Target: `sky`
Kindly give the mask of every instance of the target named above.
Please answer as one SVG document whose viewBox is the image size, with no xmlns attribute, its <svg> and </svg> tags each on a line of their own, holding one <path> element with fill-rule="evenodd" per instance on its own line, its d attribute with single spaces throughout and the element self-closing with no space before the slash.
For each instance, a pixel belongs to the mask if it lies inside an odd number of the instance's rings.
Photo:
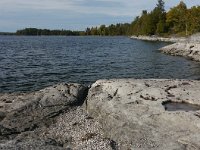
<svg viewBox="0 0 200 150">
<path fill-rule="evenodd" d="M 108 25 L 118 23 L 132 22 L 136 16 L 141 14 L 142 10 L 146 10 L 150 11 L 156 6 L 157 0 L 0 0 L 0 32 L 14 32 L 19 29 L 22 29 L 28 27 L 55 29 L 85 30 L 86 27 L 98 26 L 102 24 Z M 165 0 L 165 5 L 167 11 L 172 7 L 178 4 L 181 0 Z M 196 5 L 200 5 L 200 0 L 184 0 L 188 7 Z"/>
</svg>

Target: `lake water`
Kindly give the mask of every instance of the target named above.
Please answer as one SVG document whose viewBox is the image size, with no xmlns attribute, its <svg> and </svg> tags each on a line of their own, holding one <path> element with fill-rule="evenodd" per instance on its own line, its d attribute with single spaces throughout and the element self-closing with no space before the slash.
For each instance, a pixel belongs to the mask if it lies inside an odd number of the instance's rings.
<svg viewBox="0 0 200 150">
<path fill-rule="evenodd" d="M 126 37 L 52 37 L 45 36 L 41 37 L 15 36 L 0 36 L 0 93 L 5 92 L 9 92 L 32 91 L 40 89 L 47 86 L 63 82 L 73 82 L 86 84 L 90 84 L 98 79 L 121 78 L 163 78 L 196 79 L 200 79 L 200 63 L 194 62 L 181 57 L 175 57 L 160 53 L 158 49 L 168 44 L 169 43 L 157 42 L 148 42 L 130 39 Z"/>
</svg>

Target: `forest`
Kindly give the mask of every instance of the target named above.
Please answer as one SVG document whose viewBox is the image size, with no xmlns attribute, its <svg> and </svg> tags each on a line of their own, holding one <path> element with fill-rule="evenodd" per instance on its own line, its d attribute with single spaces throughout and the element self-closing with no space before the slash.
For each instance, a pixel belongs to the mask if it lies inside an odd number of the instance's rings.
<svg viewBox="0 0 200 150">
<path fill-rule="evenodd" d="M 74 36 L 85 35 L 85 32 L 83 31 L 79 31 L 63 30 L 53 30 L 45 29 L 29 28 L 24 28 L 26 29 L 18 30 L 16 31 L 16 35 L 33 35 L 31 36 L 38 35 L 36 36 L 45 35 L 54 35 L 69 36 Z"/>
<path fill-rule="evenodd" d="M 147 12 L 147 10 L 143 10 L 141 14 L 141 16 L 137 16 L 132 23 L 128 24 L 129 23 L 121 24 L 111 25 L 107 27 L 105 25 L 101 25 L 99 28 L 95 27 L 86 29 L 86 34 L 89 35 L 146 35 L 151 36 L 149 35 L 167 36 L 171 35 L 178 36 L 185 36 L 200 32 L 200 6 L 194 6 L 188 9 L 185 3 L 182 1 L 176 6 L 172 8 L 167 12 L 166 12 L 165 8 L 165 4 L 163 0 L 158 0 L 158 2 L 156 6 L 151 12 Z"/>
<path fill-rule="evenodd" d="M 163 0 L 158 0 L 157 4 L 153 10 L 149 12 L 147 10 L 143 10 L 140 16 L 135 17 L 135 19 L 130 23 L 124 23 L 112 24 L 108 26 L 104 25 L 100 25 L 99 27 L 94 27 L 88 28 L 84 31 L 57 30 L 40 29 L 32 28 L 28 28 L 16 31 L 16 35 L 63 35 L 67 36 L 71 35 L 75 36 L 84 35 L 89 35 L 110 36 L 114 36 L 127 35 L 125 36 L 134 35 L 146 35 L 151 36 L 149 35 L 167 36 L 171 35 L 178 36 L 185 36 L 200 32 L 200 6 L 194 6 L 188 9 L 187 6 L 182 0 L 178 5 L 173 7 L 168 11 L 165 10 L 165 4 Z"/>
</svg>

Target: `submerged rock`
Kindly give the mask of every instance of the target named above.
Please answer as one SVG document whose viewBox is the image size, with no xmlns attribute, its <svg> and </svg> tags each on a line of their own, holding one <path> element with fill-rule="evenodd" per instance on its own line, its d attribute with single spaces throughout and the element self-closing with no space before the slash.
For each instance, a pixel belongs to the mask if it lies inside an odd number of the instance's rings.
<svg viewBox="0 0 200 150">
<path fill-rule="evenodd" d="M 100 80 L 93 84 L 89 92 L 87 102 L 87 112 L 93 117 L 98 119 L 102 126 L 106 137 L 111 138 L 119 144 L 119 149 L 140 149 L 145 150 L 154 149 L 158 150 L 187 149 L 200 149 L 200 113 L 199 109 L 190 110 L 186 109 L 169 111 L 165 109 L 164 103 L 169 102 L 180 103 L 184 103 L 184 107 L 191 106 L 188 104 L 193 104 L 200 109 L 200 92 L 199 94 L 200 85 L 200 81 L 176 80 L 146 80 L 126 79 L 114 80 Z"/>
</svg>

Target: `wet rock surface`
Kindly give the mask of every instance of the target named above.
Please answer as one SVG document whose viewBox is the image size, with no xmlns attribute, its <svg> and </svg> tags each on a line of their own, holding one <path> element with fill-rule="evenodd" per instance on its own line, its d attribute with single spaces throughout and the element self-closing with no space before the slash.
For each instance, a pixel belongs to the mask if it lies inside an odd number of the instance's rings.
<svg viewBox="0 0 200 150">
<path fill-rule="evenodd" d="M 169 101 L 175 103 L 184 104 L 184 108 L 192 104 L 199 108 L 200 104 L 200 92 L 199 94 L 200 85 L 200 81 L 178 80 L 154 80 L 118 79 L 112 80 L 100 80 L 93 84 L 89 92 L 87 102 L 87 110 L 90 116 L 98 119 L 102 127 L 106 137 L 118 142 L 119 149 L 127 149 L 158 150 L 187 149 L 196 150 L 200 149 L 200 112 L 198 108 L 193 111 L 184 110 L 168 111 L 163 104 Z"/>
<path fill-rule="evenodd" d="M 101 126 L 98 121 L 88 116 L 85 111 L 83 103 L 88 93 L 88 88 L 78 84 L 60 84 L 35 92 L 31 93 L 17 94 L 0 94 L 0 149 L 11 150 L 21 149 L 24 150 L 30 149 L 39 150 L 56 149 L 54 150 L 65 149 L 112 149 L 112 140 L 104 138 Z"/>
<path fill-rule="evenodd" d="M 198 105 L 192 104 L 185 102 L 179 102 L 165 101 L 167 102 L 163 102 L 163 107 L 164 105 L 165 110 L 170 111 L 187 111 L 185 112 L 190 111 L 198 111 L 200 110 L 200 106 Z"/>
</svg>

